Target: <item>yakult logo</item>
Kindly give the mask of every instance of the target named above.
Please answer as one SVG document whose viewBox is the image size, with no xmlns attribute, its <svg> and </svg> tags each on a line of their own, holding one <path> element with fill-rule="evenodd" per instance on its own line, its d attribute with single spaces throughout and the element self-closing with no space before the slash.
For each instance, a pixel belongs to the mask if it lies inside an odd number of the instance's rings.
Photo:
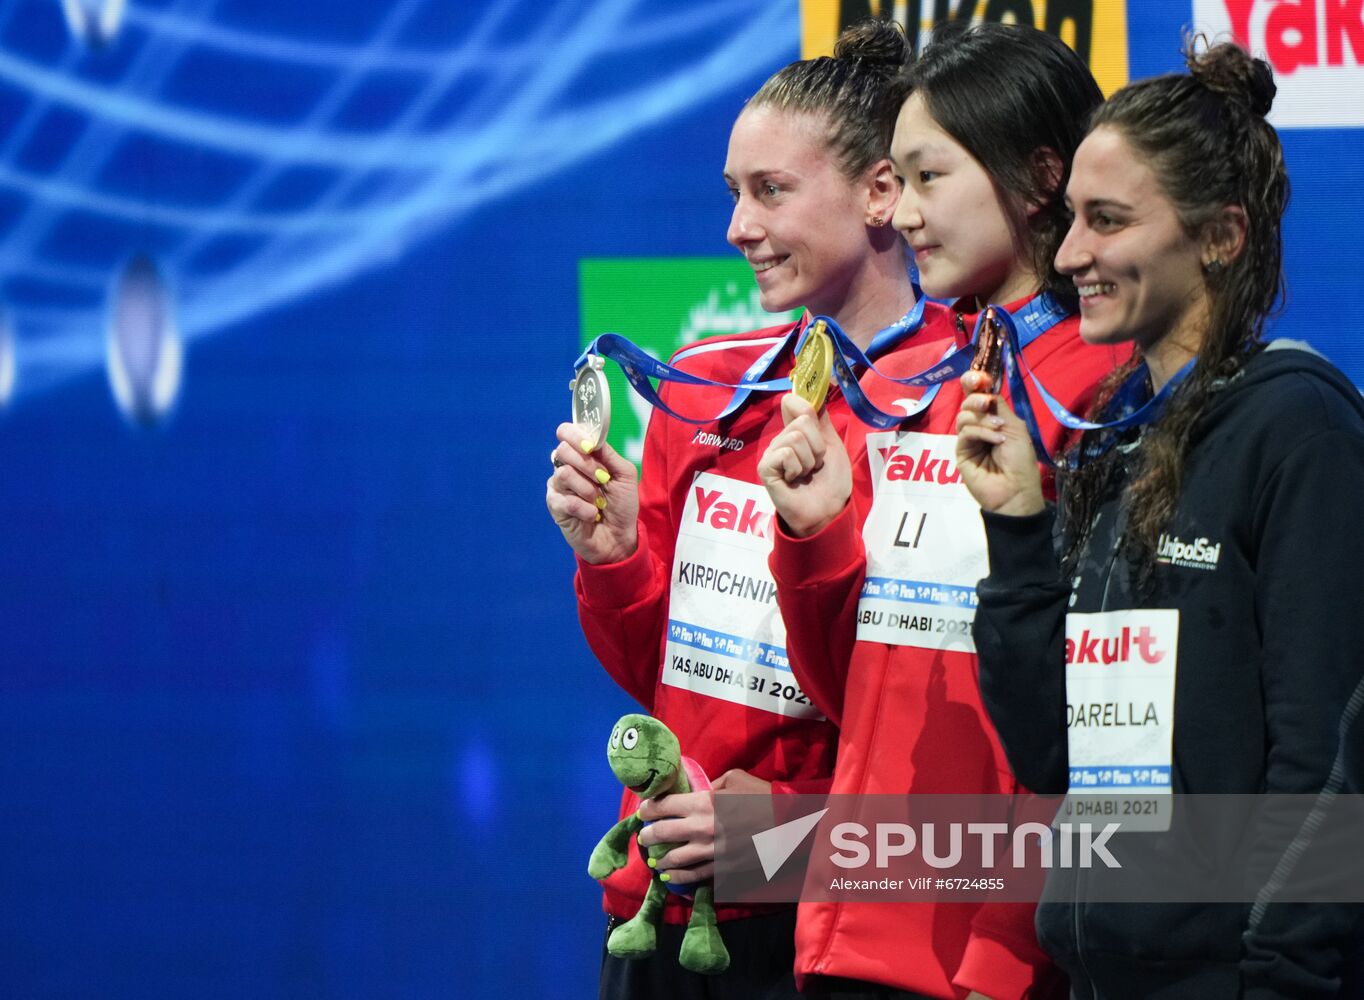
<svg viewBox="0 0 1364 1000">
<path fill-rule="evenodd" d="M 1225 0 L 1233 34 L 1241 44 L 1265 53 L 1277 74 L 1290 75 L 1302 67 L 1360 65 L 1364 58 L 1364 21 L 1359 0 Z"/>
<path fill-rule="evenodd" d="M 902 454 L 897 446 L 877 449 L 885 465 L 884 478 L 889 482 L 904 481 L 950 485 L 960 482 L 960 473 L 950 458 L 935 455 L 932 449 L 924 447 Z"/>
<path fill-rule="evenodd" d="M 764 539 L 771 538 L 772 512 L 760 510 L 752 498 L 746 499 L 741 506 L 725 499 L 725 494 L 719 490 L 708 490 L 698 485 L 693 487 L 696 504 L 696 522 L 720 530 L 727 530 Z"/>
<path fill-rule="evenodd" d="M 1276 126 L 1332 127 L 1364 125 L 1364 0 L 1194 0 L 1194 24 L 1211 36 L 1230 35 L 1255 55 L 1266 59 L 1273 67 L 1278 88 L 1270 118 Z"/>
<path fill-rule="evenodd" d="M 1067 665 L 1090 664 L 1109 664 L 1134 662 L 1133 653 L 1147 664 L 1158 664 L 1165 658 L 1165 651 L 1157 647 L 1157 638 L 1148 625 L 1135 628 L 1125 625 L 1115 634 L 1107 634 L 1087 628 L 1082 630 L 1079 636 L 1068 636 L 1065 641 L 1065 657 Z"/>
<path fill-rule="evenodd" d="M 1211 544 L 1207 537 L 1199 537 L 1192 543 L 1185 543 L 1177 537 L 1162 533 L 1159 538 L 1156 558 L 1156 562 L 1188 568 L 1207 570 L 1215 570 L 1219 561 L 1221 543 Z"/>
</svg>

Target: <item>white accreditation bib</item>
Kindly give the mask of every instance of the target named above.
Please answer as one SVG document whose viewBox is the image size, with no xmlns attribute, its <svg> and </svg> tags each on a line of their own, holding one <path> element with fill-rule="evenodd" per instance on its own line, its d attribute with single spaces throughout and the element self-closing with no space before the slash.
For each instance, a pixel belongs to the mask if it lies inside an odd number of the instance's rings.
<svg viewBox="0 0 1364 1000">
<path fill-rule="evenodd" d="M 988 573 L 987 548 L 978 505 L 961 482 L 955 463 L 956 436 L 952 435 L 891 431 L 869 434 L 867 442 L 874 497 L 863 531 L 867 561 L 866 578 L 859 602 L 857 639 L 924 648 L 975 652 L 971 629 L 977 602 L 976 583 Z"/>
<path fill-rule="evenodd" d="M 670 586 L 670 614 L 662 677 L 664 684 L 785 716 L 820 719 L 824 717 L 801 690 L 791 671 L 785 646 L 786 632 L 776 600 L 776 588 L 766 563 L 773 544 L 774 508 L 763 486 L 703 472 L 697 475 L 689 489 L 677 540 Z"/>
<path fill-rule="evenodd" d="M 1174 700 L 1179 624 L 1179 610 L 1149 609 L 1066 615 L 1066 706 L 1071 790 L 1057 821 L 1098 821 L 1120 823 L 1122 832 L 1163 831 L 1169 828 L 1172 804 L 1171 787 Z"/>
</svg>

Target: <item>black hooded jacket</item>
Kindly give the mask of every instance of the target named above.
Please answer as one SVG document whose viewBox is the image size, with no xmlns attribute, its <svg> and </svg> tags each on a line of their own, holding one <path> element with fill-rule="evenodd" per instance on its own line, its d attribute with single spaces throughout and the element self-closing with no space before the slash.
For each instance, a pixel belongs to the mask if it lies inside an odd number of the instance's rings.
<svg viewBox="0 0 1364 1000">
<path fill-rule="evenodd" d="M 1051 510 L 1030 518 L 985 514 L 991 571 L 980 587 L 975 626 L 983 699 L 1020 782 L 1041 793 L 1063 793 L 1069 779 L 1064 639 L 1066 613 L 1175 608 L 1179 613 L 1171 782 L 1174 793 L 1356 793 L 1364 791 L 1364 646 L 1364 529 L 1364 400 L 1338 370 L 1310 350 L 1281 342 L 1259 352 L 1213 397 L 1193 431 L 1180 498 L 1166 534 L 1181 545 L 1198 545 L 1198 558 L 1159 560 L 1144 586 L 1126 558 L 1113 552 L 1124 490 L 1114 490 L 1102 505 L 1073 578 L 1061 579 Z M 1251 903 L 1080 903 L 1083 872 L 1053 871 L 1036 919 L 1041 943 L 1071 976 L 1077 997 L 1340 997 L 1343 957 L 1352 947 L 1360 914 L 1353 905 L 1275 903 L 1271 887 Z M 1258 859 L 1269 871 L 1276 859 Z"/>
</svg>

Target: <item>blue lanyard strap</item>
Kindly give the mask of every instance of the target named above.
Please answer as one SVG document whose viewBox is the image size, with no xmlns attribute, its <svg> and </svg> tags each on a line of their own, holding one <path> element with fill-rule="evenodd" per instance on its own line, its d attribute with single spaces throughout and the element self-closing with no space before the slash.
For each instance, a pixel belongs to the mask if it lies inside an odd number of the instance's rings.
<svg viewBox="0 0 1364 1000">
<path fill-rule="evenodd" d="M 790 378 L 763 380 L 768 371 L 794 340 L 797 331 L 792 330 L 780 338 L 751 364 L 737 383 L 720 382 L 691 374 L 655 358 L 621 335 L 610 333 L 603 334 L 594 339 L 575 363 L 575 371 L 592 353 L 615 361 L 634 390 L 651 405 L 680 421 L 700 425 L 723 419 L 739 409 L 753 391 L 780 392 L 790 390 Z M 717 415 L 703 418 L 694 418 L 678 413 L 664 402 L 650 381 L 651 377 L 659 381 L 734 390 L 728 403 Z"/>
<path fill-rule="evenodd" d="M 1143 400 L 1148 392 L 1148 368 L 1143 362 L 1120 386 L 1105 412 L 1119 414 L 1108 422 L 1093 422 L 1075 416 L 1049 392 L 1031 369 L 1023 352 L 1014 318 L 999 309 L 997 315 L 1005 330 L 1004 361 L 1013 408 L 1027 427 L 1036 453 L 1040 461 L 1053 468 L 1056 464 L 1046 449 L 1026 386 L 1025 376 L 1033 385 L 1055 420 L 1061 425 L 1074 430 L 1118 431 L 1151 423 L 1158 418 L 1173 394 L 1193 369 L 1196 359 L 1190 360 L 1155 395 Z M 1112 439 L 1106 448 L 1084 457 L 1096 457 L 1114 444 Z"/>
<path fill-rule="evenodd" d="M 721 382 L 694 375 L 655 358 L 621 335 L 606 333 L 594 338 L 575 363 L 575 370 L 586 362 L 587 357 L 594 354 L 615 361 L 634 390 L 651 405 L 680 421 L 695 425 L 704 425 L 724 419 L 740 409 L 754 392 L 785 392 L 791 389 L 790 378 L 766 379 L 772 366 L 793 347 L 797 350 L 811 324 L 809 316 L 800 328 L 789 331 L 751 364 L 737 383 Z M 651 377 L 659 381 L 733 390 L 729 402 L 718 414 L 698 418 L 680 414 L 665 403 L 651 382 Z M 918 330 L 922 324 L 925 302 L 921 296 L 906 314 L 876 333 L 869 347 L 869 352 L 878 355 L 898 345 Z M 828 321 L 835 335 L 835 372 L 846 371 L 848 382 L 861 400 L 865 399 L 844 353 L 849 347 L 856 352 L 854 364 L 870 365 L 866 355 L 832 321 Z M 679 361 L 705 350 L 708 344 L 678 352 L 674 360 Z M 840 376 L 839 385 L 847 392 L 844 379 Z"/>
<path fill-rule="evenodd" d="M 985 310 L 978 316 L 970 343 L 958 349 L 949 348 L 943 358 L 929 368 L 910 376 L 892 377 L 882 372 L 834 322 L 823 316 L 835 345 L 834 376 L 855 415 L 865 424 L 880 430 L 893 429 L 922 412 L 932 403 L 943 383 L 964 373 L 972 362 Z M 1022 348 L 1070 315 L 1070 311 L 1046 293 L 1030 300 L 1017 310 L 1010 322 L 1021 322 L 1026 332 L 1020 335 L 1014 326 L 1014 337 Z M 887 413 L 868 400 L 852 365 L 857 365 L 891 383 L 931 390 L 911 405 L 905 405 L 905 413 Z M 1008 315 L 1004 308 L 998 308 L 998 314 Z"/>
</svg>

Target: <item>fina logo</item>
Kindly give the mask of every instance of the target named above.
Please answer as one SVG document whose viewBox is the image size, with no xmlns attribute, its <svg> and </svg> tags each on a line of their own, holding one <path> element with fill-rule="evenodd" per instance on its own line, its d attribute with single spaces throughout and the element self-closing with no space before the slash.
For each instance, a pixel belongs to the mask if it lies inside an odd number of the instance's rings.
<svg viewBox="0 0 1364 1000">
<path fill-rule="evenodd" d="M 1341 127 L 1364 126 L 1364 21 L 1359 4 L 1325 0 L 1193 0 L 1194 26 L 1212 37 L 1229 36 L 1272 65 L 1278 89 L 1269 119 L 1277 127 Z"/>
<path fill-rule="evenodd" d="M 1211 544 L 1207 537 L 1199 537 L 1192 543 L 1185 543 L 1177 537 L 1162 533 L 1159 538 L 1156 558 L 1156 562 L 1187 568 L 1206 570 L 1216 570 L 1220 554 L 1221 543 Z"/>
</svg>

